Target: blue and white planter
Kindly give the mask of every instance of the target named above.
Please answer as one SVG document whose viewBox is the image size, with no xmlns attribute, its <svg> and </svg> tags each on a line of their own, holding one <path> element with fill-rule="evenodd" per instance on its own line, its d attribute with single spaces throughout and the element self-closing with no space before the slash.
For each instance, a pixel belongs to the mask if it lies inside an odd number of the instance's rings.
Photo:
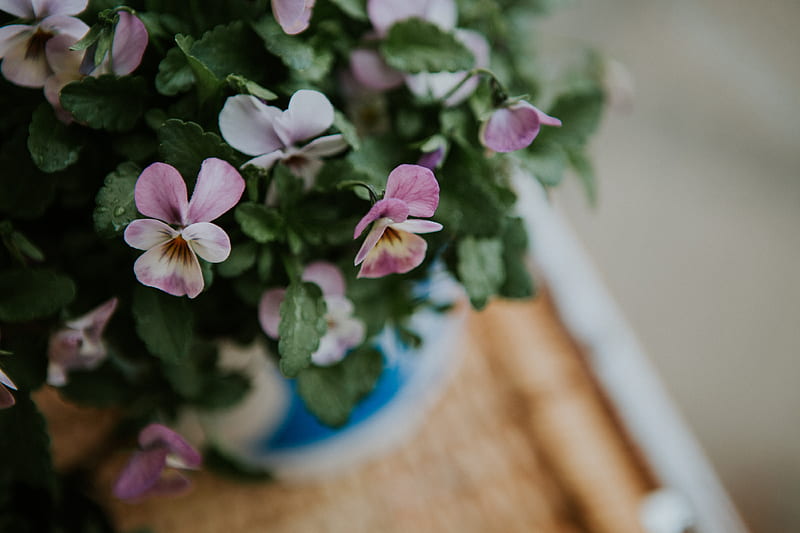
<svg viewBox="0 0 800 533">
<path fill-rule="evenodd" d="M 416 349 L 404 344 L 392 329 L 388 328 L 375 338 L 375 345 L 384 355 L 385 367 L 374 390 L 354 409 L 348 424 L 335 430 L 321 424 L 306 408 L 296 391 L 296 382 L 284 378 L 260 345 L 245 350 L 224 344 L 221 351 L 222 365 L 246 373 L 252 380 L 252 391 L 241 404 L 230 410 L 194 414 L 185 418 L 197 423 L 182 423 L 182 430 L 197 441 L 208 439 L 218 448 L 246 464 L 265 469 L 279 478 L 309 478 L 344 470 L 359 462 L 384 452 L 403 442 L 421 422 L 447 382 L 456 356 L 454 346 L 465 317 L 464 310 L 441 313 L 426 309 L 413 316 L 409 325 L 422 339 L 421 347 Z M 435 273 L 430 281 L 419 285 L 418 290 L 439 304 L 456 302 L 461 296 L 460 288 L 450 279 Z"/>
</svg>

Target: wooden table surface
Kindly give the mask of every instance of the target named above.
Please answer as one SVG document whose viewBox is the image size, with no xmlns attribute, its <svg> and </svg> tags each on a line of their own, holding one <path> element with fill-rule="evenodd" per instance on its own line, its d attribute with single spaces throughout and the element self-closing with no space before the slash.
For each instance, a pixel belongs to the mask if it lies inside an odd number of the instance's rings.
<svg viewBox="0 0 800 533">
<path fill-rule="evenodd" d="M 552 532 L 643 533 L 638 518 L 640 501 L 656 485 L 622 431 L 582 359 L 581 353 L 560 323 L 549 300 L 543 298 L 531 303 L 497 302 L 468 318 L 458 349 L 463 361 L 445 393 L 416 434 L 389 454 L 336 477 L 310 482 L 241 483 L 202 472 L 193 475 L 194 491 L 181 497 L 151 499 L 135 505 L 111 499 L 109 486 L 127 458 L 121 453 L 99 470 L 96 490 L 122 532 L 146 525 L 155 533 L 359 532 Z M 91 410 L 74 410 L 72 420 L 53 421 L 55 461 L 67 466 L 80 447 L 76 442 L 81 416 L 98 425 L 100 420 Z M 46 405 L 44 410 L 53 418 L 56 412 Z"/>
</svg>

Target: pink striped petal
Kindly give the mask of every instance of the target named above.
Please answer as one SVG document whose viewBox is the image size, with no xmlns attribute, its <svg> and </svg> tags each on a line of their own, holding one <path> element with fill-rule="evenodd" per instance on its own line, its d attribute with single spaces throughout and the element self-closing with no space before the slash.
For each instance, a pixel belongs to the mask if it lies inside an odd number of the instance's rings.
<svg viewBox="0 0 800 533">
<path fill-rule="evenodd" d="M 119 11 L 119 21 L 116 26 L 112 46 L 112 63 L 111 68 L 116 75 L 123 76 L 132 73 L 140 64 L 148 43 L 148 34 L 144 23 L 137 17 L 126 11 Z"/>
<path fill-rule="evenodd" d="M 387 64 L 376 50 L 364 49 L 357 49 L 350 53 L 350 70 L 356 81 L 365 87 L 378 91 L 385 91 L 399 86 L 404 82 L 404 77 L 402 73 L 394 69 Z"/>
<path fill-rule="evenodd" d="M 265 154 L 283 148 L 284 144 L 274 131 L 274 120 L 283 113 L 280 109 L 265 104 L 257 98 L 249 95 L 237 95 L 227 99 L 225 104 L 219 116 L 219 125 L 223 138 L 234 148 L 243 153 L 253 156 Z"/>
<path fill-rule="evenodd" d="M 281 288 L 275 288 L 265 292 L 259 302 L 258 317 L 262 328 L 269 337 L 276 339 L 279 337 L 280 312 L 280 306 L 285 297 L 286 290 Z"/>
<path fill-rule="evenodd" d="M 240 199 L 245 188 L 244 180 L 236 169 L 227 162 L 217 158 L 209 158 L 204 160 L 201 166 L 191 200 L 188 205 L 188 213 L 186 221 L 189 225 L 196 222 L 209 222 L 217 218 L 235 206 Z"/>
<path fill-rule="evenodd" d="M 126 228 L 124 234 L 124 240 L 131 247 L 142 250 L 148 250 L 160 244 L 162 244 L 176 237 L 178 232 L 166 224 L 158 220 L 152 219 L 138 219 L 131 222 Z"/>
<path fill-rule="evenodd" d="M 8 408 L 14 405 L 16 401 L 14 396 L 9 390 L 2 386 L 0 386 L 0 409 Z"/>
<path fill-rule="evenodd" d="M 307 265 L 302 274 L 302 280 L 314 283 L 318 285 L 326 297 L 331 296 L 344 296 L 345 292 L 345 281 L 343 276 L 338 267 L 331 263 L 323 261 L 317 261 Z"/>
<path fill-rule="evenodd" d="M 291 98 L 287 110 L 273 120 L 275 131 L 286 146 L 318 136 L 330 127 L 334 120 L 334 111 L 333 107 L 325 95 L 317 91 L 311 90 L 298 90 Z"/>
<path fill-rule="evenodd" d="M 365 258 L 357 277 L 362 278 L 376 278 L 395 273 L 405 273 L 417 267 L 423 262 L 427 248 L 427 243 L 423 238 L 411 233 L 397 230 L 392 226 L 388 226 L 375 246 Z"/>
<path fill-rule="evenodd" d="M 213 223 L 205 222 L 199 222 L 189 226 L 182 231 L 183 238 L 187 241 L 192 250 L 201 258 L 211 263 L 219 263 L 227 259 L 230 253 L 231 247 L 230 241 L 226 232 L 221 228 Z"/>
<path fill-rule="evenodd" d="M 441 224 L 433 221 L 417 219 L 409 219 L 404 222 L 395 224 L 391 224 L 393 228 L 399 230 L 417 234 L 431 233 L 440 231 L 443 227 Z"/>
<path fill-rule="evenodd" d="M 186 295 L 190 298 L 194 298 L 202 292 L 204 285 L 202 273 L 197 257 L 188 244 L 180 237 L 175 238 L 152 248 L 139 257 L 134 265 L 134 271 L 138 280 L 144 285 L 154 287 L 175 296 L 181 296 Z"/>
<path fill-rule="evenodd" d="M 543 113 L 528 102 L 521 101 L 510 106 L 495 110 L 487 121 L 482 124 L 479 133 L 480 140 L 483 145 L 497 152 L 509 152 L 521 149 L 529 146 L 539 133 L 543 117 L 547 122 L 547 124 L 560 126 L 560 121 Z"/>
<path fill-rule="evenodd" d="M 370 210 L 358 223 L 354 232 L 354 239 L 361 235 L 368 225 L 376 220 L 383 218 L 388 219 L 388 223 L 405 221 L 409 214 L 409 208 L 407 203 L 401 199 L 393 198 L 384 198 L 374 204 Z"/>
<path fill-rule="evenodd" d="M 154 163 L 143 170 L 137 181 L 135 188 L 135 201 L 137 208 L 143 215 L 159 219 L 170 224 L 185 225 L 188 211 L 187 190 L 184 180 L 175 168 L 165 163 Z"/>
<path fill-rule="evenodd" d="M 292 35 L 300 33 L 308 27 L 312 12 L 315 0 L 272 0 L 272 10 L 275 18 L 285 33 Z"/>
<path fill-rule="evenodd" d="M 347 149 L 348 143 L 341 134 L 335 134 L 317 138 L 311 142 L 302 147 L 297 153 L 301 154 L 307 157 L 314 158 L 330 156 L 335 155 Z"/>
<path fill-rule="evenodd" d="M 151 423 L 139 432 L 138 441 L 141 447 L 145 449 L 156 447 L 165 447 L 169 452 L 169 454 L 178 458 L 180 464 L 179 468 L 187 468 L 194 469 L 199 468 L 202 462 L 202 458 L 199 452 L 183 437 L 178 433 L 163 424 Z M 168 464 L 172 462 L 169 457 L 167 459 Z"/>
<path fill-rule="evenodd" d="M 380 219 L 371 229 L 361 246 L 354 260 L 354 265 L 358 265 L 362 263 L 377 244 L 385 232 L 387 227 L 391 224 L 391 220 L 387 219 Z"/>
<path fill-rule="evenodd" d="M 114 484 L 113 491 L 114 496 L 120 499 L 128 500 L 140 498 L 149 492 L 158 482 L 165 465 L 168 452 L 166 448 L 161 447 L 143 451 L 136 452 L 131 458 Z"/>
<path fill-rule="evenodd" d="M 15 84 L 23 87 L 36 88 L 43 87 L 48 76 L 52 74 L 43 48 L 39 53 L 29 53 L 29 39 L 19 41 L 15 46 L 6 50 L 0 70 L 5 78 Z"/>
<path fill-rule="evenodd" d="M 394 198 L 402 200 L 408 205 L 408 216 L 429 217 L 433 215 L 438 205 L 439 199 L 439 186 L 433 173 L 430 169 L 417 165 L 403 164 L 395 168 L 388 177 L 385 198 Z M 395 223 L 403 220 L 394 219 Z"/>
<path fill-rule="evenodd" d="M 33 4 L 31 0 L 0 0 L 0 11 L 3 11 L 24 19 L 32 19 L 37 18 L 33 8 Z"/>
</svg>

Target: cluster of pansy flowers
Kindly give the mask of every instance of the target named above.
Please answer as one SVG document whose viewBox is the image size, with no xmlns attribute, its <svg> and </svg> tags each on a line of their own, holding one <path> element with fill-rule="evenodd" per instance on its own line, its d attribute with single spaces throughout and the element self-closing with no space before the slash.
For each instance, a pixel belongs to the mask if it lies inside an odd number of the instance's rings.
<svg viewBox="0 0 800 533">
<path fill-rule="evenodd" d="M 222 159 L 208 158 L 202 164 L 190 199 L 184 178 L 173 166 L 156 161 L 140 173 L 134 189 L 135 208 L 145 217 L 132 221 L 124 231 L 125 243 L 144 252 L 132 266 L 138 282 L 175 296 L 195 298 L 205 289 L 200 260 L 218 264 L 230 257 L 231 241 L 225 229 L 213 222 L 239 204 L 246 185 L 238 169 Z M 455 0 L 367 0 L 367 14 L 373 30 L 363 36 L 363 46 L 350 52 L 349 75 L 361 93 L 380 93 L 405 87 L 417 96 L 440 101 L 445 108 L 461 104 L 473 93 L 489 65 L 489 44 L 477 31 L 458 28 Z M 128 75 L 138 67 L 149 41 L 143 22 L 128 9 L 115 10 L 109 49 L 98 59 L 95 42 L 85 42 L 89 26 L 74 16 L 86 9 L 89 0 L 0 0 L 0 9 L 19 18 L 21 22 L 0 27 L 0 69 L 7 80 L 24 87 L 41 88 L 61 120 L 69 123 L 73 118 L 60 107 L 59 93 L 67 84 L 87 76 Z M 227 98 L 219 114 L 219 130 L 229 146 L 250 157 L 241 167 L 251 165 L 268 171 L 277 164 L 285 165 L 310 190 L 326 160 L 349 149 L 342 133 L 324 134 L 334 125 L 334 107 L 323 93 L 305 88 L 292 94 L 285 109 L 269 105 L 255 96 L 242 94 Z M 422 235 L 444 229 L 432 219 L 439 203 L 439 185 L 434 173 L 444 157 L 445 143 L 437 142 L 425 150 L 416 164 L 400 164 L 388 174 L 385 189 L 352 230 L 354 240 L 367 234 L 353 258 L 360 279 L 407 273 L 424 263 L 428 246 Z M 184 438 L 165 426 L 153 423 L 139 434 L 140 451 L 135 453 L 114 486 L 114 494 L 121 499 L 137 499 L 149 494 L 183 491 L 188 487 L 188 480 L 167 467 L 197 469 L 203 460 Z M 405 74 L 389 67 L 373 44 L 385 38 L 391 25 L 409 18 L 421 18 L 453 34 L 474 55 L 475 68 L 470 71 Z M 325 302 L 327 330 L 310 360 L 320 366 L 336 364 L 366 339 L 365 325 L 354 316 L 354 305 L 346 296 L 345 277 L 336 265 L 315 260 L 304 267 L 300 279 L 319 285 Z M 83 316 L 66 322 L 49 339 L 48 383 L 58 387 L 67 383 L 69 371 L 95 368 L 108 354 L 102 335 L 119 302 L 114 297 Z M 507 97 L 502 89 L 495 92 L 495 109 L 484 118 L 476 136 L 484 147 L 496 152 L 511 152 L 530 146 L 543 125 L 556 126 L 562 124 L 523 99 Z M 272 0 L 273 15 L 286 34 L 304 32 L 310 21 L 314 0 Z M 280 309 L 286 290 L 275 286 L 262 294 L 256 315 L 263 330 L 271 339 L 279 338 Z M 14 382 L 0 370 L 0 409 L 14 405 Z M 263 201 L 274 202 L 276 191 L 270 190 Z"/>
</svg>

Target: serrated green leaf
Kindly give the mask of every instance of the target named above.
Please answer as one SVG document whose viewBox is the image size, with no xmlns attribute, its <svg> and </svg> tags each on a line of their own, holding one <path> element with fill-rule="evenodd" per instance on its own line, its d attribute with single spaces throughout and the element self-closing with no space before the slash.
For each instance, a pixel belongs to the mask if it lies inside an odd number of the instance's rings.
<svg viewBox="0 0 800 533">
<path fill-rule="evenodd" d="M 191 348 L 194 334 L 194 316 L 191 307 L 186 299 L 175 297 L 151 288 L 137 287 L 134 293 L 133 305 L 132 309 L 138 335 L 145 343 L 150 353 L 169 363 L 175 363 L 179 362 L 187 357 Z"/>
<path fill-rule="evenodd" d="M 317 350 L 321 337 L 325 334 L 327 327 L 325 316 L 327 308 L 320 289 L 316 284 L 304 282 L 293 282 L 288 286 L 284 300 L 280 307 L 279 343 L 280 363 L 280 368 L 285 376 L 294 377 L 302 370 L 311 364 L 311 355 Z"/>
<path fill-rule="evenodd" d="M 256 263 L 257 246 L 253 241 L 240 244 L 234 245 L 231 250 L 229 257 L 224 262 L 217 264 L 217 271 L 221 277 L 236 277 L 252 267 Z"/>
<path fill-rule="evenodd" d="M 262 204 L 253 202 L 246 202 L 240 204 L 233 213 L 243 232 L 257 242 L 262 243 L 270 242 L 280 238 L 283 234 L 284 230 L 284 223 L 282 217 L 274 208 L 268 207 Z"/>
<path fill-rule="evenodd" d="M 355 126 L 348 120 L 344 114 L 337 110 L 334 115 L 334 125 L 342 134 L 346 142 L 355 150 L 359 150 L 361 147 L 361 143 Z"/>
<path fill-rule="evenodd" d="M 508 219 L 502 236 L 503 250 L 503 259 L 505 274 L 505 278 L 499 290 L 500 295 L 507 298 L 528 298 L 534 295 L 534 285 L 526 263 L 528 243 L 528 237 L 523 220 L 517 217 Z"/>
<path fill-rule="evenodd" d="M 383 357 L 375 348 L 365 347 L 351 353 L 344 359 L 335 365 L 327 367 L 311 366 L 301 371 L 298 376 L 298 392 L 307 407 L 322 423 L 335 427 L 345 424 L 349 418 L 353 409 L 360 400 L 372 391 L 383 370 Z"/>
<path fill-rule="evenodd" d="M 411 73 L 428 72 L 453 72 L 467 70 L 473 67 L 475 63 L 475 59 L 472 53 L 452 34 L 446 32 L 433 23 L 416 18 L 412 18 L 395 23 L 390 29 L 380 48 L 386 63 L 392 67 L 402 71 Z"/>
<path fill-rule="evenodd" d="M 146 92 L 146 83 L 143 78 L 132 76 L 118 77 L 111 75 L 105 75 L 97 78 L 89 76 L 69 84 L 62 89 L 60 98 L 63 106 L 67 111 L 71 112 L 77 121 L 96 129 L 105 129 L 109 131 L 125 131 L 132 128 L 144 112 Z"/>
<path fill-rule="evenodd" d="M 34 111 L 30 125 L 27 145 L 33 161 L 36 166 L 43 171 L 50 173 L 62 170 L 77 162 L 82 146 L 80 135 L 58 120 L 49 104 L 43 103 Z"/>
<path fill-rule="evenodd" d="M 192 55 L 192 46 L 194 42 L 192 36 L 182 35 L 175 35 L 175 41 L 179 48 L 184 54 L 188 64 L 193 74 L 197 90 L 198 97 L 201 103 L 206 102 L 219 92 L 222 84 L 212 70 L 201 61 Z"/>
<path fill-rule="evenodd" d="M 226 77 L 225 81 L 234 91 L 240 94 L 246 94 L 254 96 L 263 100 L 270 100 L 277 99 L 278 95 L 260 85 L 259 84 L 240 75 L 232 74 Z"/>
<path fill-rule="evenodd" d="M 74 282 L 69 278 L 63 275 L 52 271 L 40 269 L 13 269 L 0 271 L 0 321 L 15 322 L 24 322 L 52 315 L 70 303 L 75 296 L 76 288 Z"/>
<path fill-rule="evenodd" d="M 176 46 L 168 51 L 163 60 L 159 63 L 158 72 L 155 79 L 155 86 L 159 93 L 169 96 L 174 96 L 180 93 L 188 91 L 195 84 L 195 77 L 186 55 L 180 47 Z"/>
<path fill-rule="evenodd" d="M 93 215 L 95 230 L 102 237 L 110 238 L 118 235 L 126 228 L 129 223 L 138 218 L 138 212 L 135 203 L 134 194 L 135 184 L 142 170 L 135 164 L 128 161 L 118 166 L 116 170 L 106 176 L 103 187 L 99 190 L 96 199 L 96 205 Z"/>
<path fill-rule="evenodd" d="M 331 0 L 335 5 L 341 9 L 344 13 L 357 20 L 367 20 L 366 4 L 365 0 Z"/>
<path fill-rule="evenodd" d="M 302 72 L 312 67 L 315 59 L 315 51 L 312 46 L 296 36 L 286 35 L 270 13 L 252 24 L 252 28 L 263 41 L 268 51 L 279 58 L 288 67 L 294 70 Z"/>
<path fill-rule="evenodd" d="M 230 162 L 237 167 L 241 160 L 229 145 L 213 132 L 206 132 L 197 124 L 193 122 L 185 122 L 178 119 L 168 119 L 158 130 L 159 150 L 165 162 L 175 167 L 189 184 L 193 183 L 204 160 L 211 157 L 216 157 Z"/>
<path fill-rule="evenodd" d="M 554 187 L 562 182 L 568 162 L 567 154 L 560 145 L 540 143 L 535 140 L 533 149 L 525 150 L 521 150 L 517 152 L 524 169 L 530 173 L 545 187 Z"/>
<path fill-rule="evenodd" d="M 458 262 L 457 271 L 458 277 L 464 286 L 470 299 L 472 306 L 476 309 L 481 309 L 485 307 L 490 297 L 498 292 L 505 278 L 502 243 L 497 239 L 477 239 L 473 237 L 467 237 L 458 242 L 457 251 Z"/>
</svg>

